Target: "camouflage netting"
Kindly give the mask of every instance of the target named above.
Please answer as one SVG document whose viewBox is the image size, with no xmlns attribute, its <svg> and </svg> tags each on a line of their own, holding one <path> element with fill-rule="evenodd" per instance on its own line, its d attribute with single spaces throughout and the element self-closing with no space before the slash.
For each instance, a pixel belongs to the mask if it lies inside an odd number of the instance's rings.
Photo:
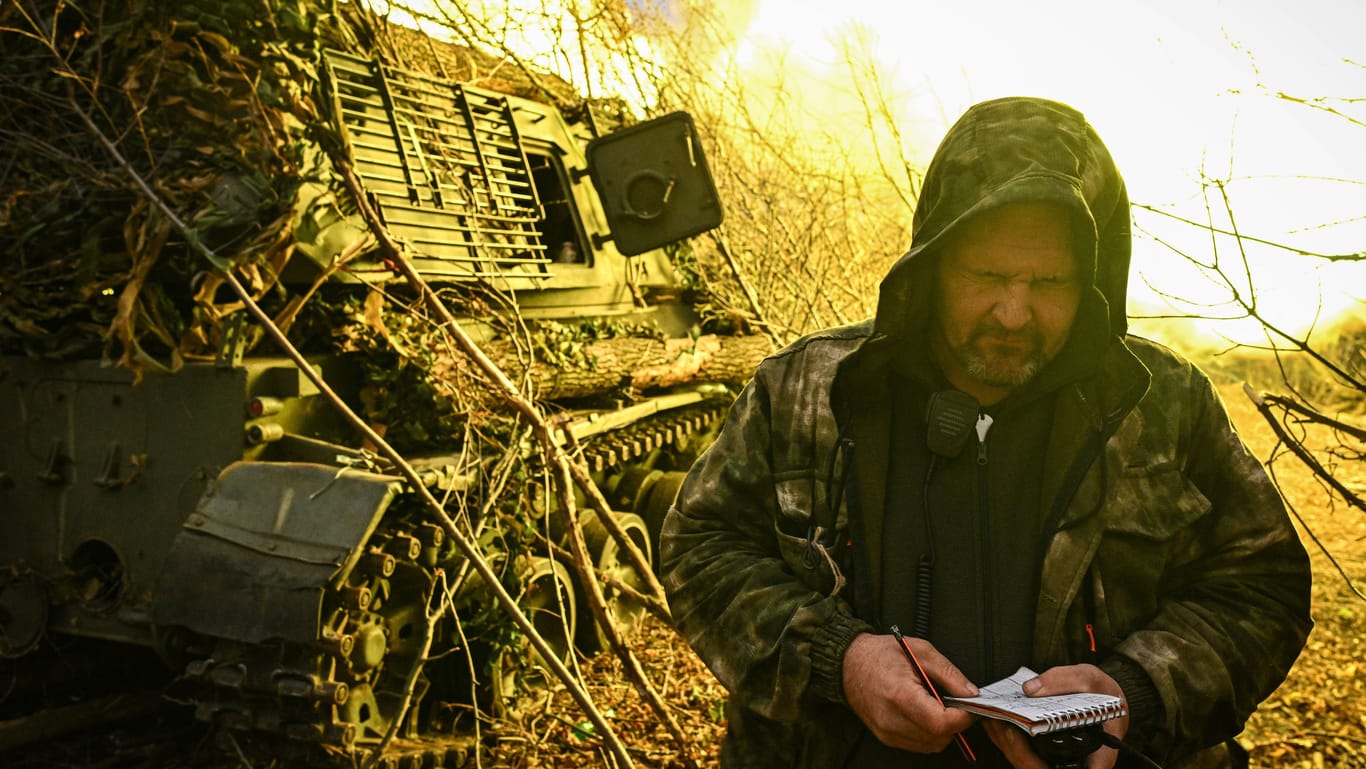
<svg viewBox="0 0 1366 769">
<path fill-rule="evenodd" d="M 204 354 L 213 334 L 211 313 L 230 310 L 216 306 L 216 282 L 205 280 L 209 264 L 190 249 L 168 219 L 151 206 L 81 115 L 86 116 L 146 183 L 261 295 L 292 252 L 291 217 L 297 193 L 305 179 L 325 180 L 323 169 L 308 165 L 304 140 L 307 129 L 292 116 L 305 105 L 321 30 L 330 24 L 306 3 L 278 4 L 273 17 L 264 18 L 259 4 L 225 2 L 205 12 L 153 2 L 112 2 L 4 6 L 4 55 L 0 60 L 0 123 L 6 154 L 1 168 L 6 195 L 0 215 L 5 261 L 0 281 L 0 345 L 6 351 L 51 356 L 103 354 L 136 369 L 187 354 Z"/>
<path fill-rule="evenodd" d="M 380 56 L 406 67 L 572 106 L 576 97 L 567 84 L 551 75 L 536 76 L 495 56 L 436 41 L 366 14 L 354 5 L 288 0 L 203 4 L 141 0 L 93 0 L 70 3 L 5 3 L 0 15 L 0 243 L 4 243 L 0 285 L 0 352 L 52 357 L 101 356 L 135 370 L 174 368 L 184 359 L 213 356 L 221 319 L 241 308 L 203 257 L 135 185 L 131 168 L 243 282 L 283 326 L 304 325 L 290 336 L 308 347 L 310 319 L 330 346 L 329 331 L 338 320 L 356 317 L 358 298 L 326 305 L 304 286 L 288 289 L 275 281 L 296 248 L 316 245 L 310 208 L 331 207 L 347 214 L 351 208 L 321 149 L 336 136 L 317 106 L 320 55 L 324 47 Z M 84 118 L 88 118 L 131 167 L 123 169 Z"/>
<path fill-rule="evenodd" d="M 395 273 L 363 268 L 365 282 L 386 281 L 381 288 L 328 278 L 353 262 L 381 268 L 377 239 L 368 232 L 331 158 L 346 154 L 324 81 L 323 52 L 331 48 L 435 77 L 551 103 L 569 120 L 607 131 L 630 120 L 620 101 L 584 99 L 566 80 L 532 68 L 512 53 L 480 49 L 472 18 L 431 18 L 449 33 L 446 42 L 378 17 L 358 4 L 297 0 L 232 0 L 216 4 L 146 0 L 29 0 L 0 7 L 0 353 L 60 359 L 97 358 L 143 375 L 217 357 L 229 328 L 247 314 L 220 271 L 229 270 L 297 347 L 309 354 L 359 353 L 367 380 L 356 406 L 402 450 L 425 450 L 507 411 Z M 767 349 L 745 344 L 739 357 L 708 349 L 676 348 L 642 325 L 585 320 L 568 325 L 526 323 L 488 309 L 510 305 L 485 284 L 440 287 L 443 298 L 460 316 L 487 319 L 491 357 L 531 396 L 549 400 L 604 398 L 614 402 L 700 374 L 741 382 Z M 242 324 L 245 351 L 258 355 L 282 354 L 257 323 Z M 153 204 L 142 183 L 189 231 Z"/>
</svg>

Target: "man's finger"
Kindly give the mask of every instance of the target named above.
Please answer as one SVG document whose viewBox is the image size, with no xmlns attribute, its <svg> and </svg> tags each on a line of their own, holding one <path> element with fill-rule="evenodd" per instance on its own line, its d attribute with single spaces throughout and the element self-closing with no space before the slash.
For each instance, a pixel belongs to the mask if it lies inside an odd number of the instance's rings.
<svg viewBox="0 0 1366 769">
<path fill-rule="evenodd" d="M 958 696 L 976 696 L 979 692 L 978 687 L 961 672 L 952 662 L 927 641 L 920 639 L 906 639 L 912 646 L 926 673 L 937 687 L 941 695 Z"/>
<path fill-rule="evenodd" d="M 1025 682 L 1022 687 L 1026 695 L 1033 697 L 1058 695 L 1079 692 L 1095 692 L 1123 696 L 1122 689 L 1106 674 L 1095 665 L 1081 664 L 1050 668 L 1031 680 Z"/>
</svg>

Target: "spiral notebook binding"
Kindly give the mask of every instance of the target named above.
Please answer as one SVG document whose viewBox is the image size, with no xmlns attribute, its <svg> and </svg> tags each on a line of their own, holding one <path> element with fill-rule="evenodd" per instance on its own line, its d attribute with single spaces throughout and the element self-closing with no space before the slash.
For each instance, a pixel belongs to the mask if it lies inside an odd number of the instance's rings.
<svg viewBox="0 0 1366 769">
<path fill-rule="evenodd" d="M 1107 720 L 1124 715 L 1126 711 L 1122 704 L 1117 706 L 1109 705 L 1095 705 L 1075 707 L 1049 714 L 1044 720 L 1048 727 L 1046 731 L 1053 731 L 1101 723 Z"/>
</svg>

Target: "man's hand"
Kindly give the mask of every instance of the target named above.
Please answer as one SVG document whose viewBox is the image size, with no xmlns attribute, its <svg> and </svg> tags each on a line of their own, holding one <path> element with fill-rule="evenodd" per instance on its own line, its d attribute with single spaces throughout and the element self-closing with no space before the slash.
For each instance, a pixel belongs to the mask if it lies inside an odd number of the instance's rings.
<svg viewBox="0 0 1366 769">
<path fill-rule="evenodd" d="M 945 709 L 923 685 L 913 666 L 893 636 L 866 634 L 857 636 L 845 654 L 842 671 L 844 691 L 849 705 L 880 741 L 891 747 L 921 753 L 937 752 L 944 749 L 954 737 L 972 724 L 976 718 L 962 709 Z M 941 694 L 956 696 L 975 696 L 979 691 L 961 672 L 929 643 L 921 639 L 907 639 L 924 669 Z"/>
<path fill-rule="evenodd" d="M 1123 691 L 1113 679 L 1095 665 L 1083 664 L 1051 668 L 1023 685 L 1025 693 L 1030 696 L 1048 696 L 1081 692 L 1101 693 L 1124 697 Z M 984 726 L 989 736 L 1015 769 L 1050 769 L 1033 749 L 1029 737 L 1024 731 L 1009 723 L 993 719 L 984 719 Z M 1087 763 L 1088 769 L 1111 769 L 1117 760 L 1118 750 L 1103 746 L 1090 756 Z M 1127 732 L 1129 716 L 1104 721 L 1105 732 L 1122 739 Z"/>
</svg>

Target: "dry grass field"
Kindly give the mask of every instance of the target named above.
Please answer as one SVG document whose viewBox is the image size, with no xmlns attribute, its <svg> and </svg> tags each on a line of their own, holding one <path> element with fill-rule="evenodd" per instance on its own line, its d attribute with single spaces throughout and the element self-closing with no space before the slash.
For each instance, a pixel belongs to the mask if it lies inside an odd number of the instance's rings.
<svg viewBox="0 0 1366 769">
<path fill-rule="evenodd" d="M 1304 466 L 1287 456 L 1271 465 L 1286 497 L 1299 516 L 1298 528 L 1312 559 L 1314 571 L 1313 614 L 1316 624 L 1305 650 L 1282 687 L 1254 714 L 1240 740 L 1250 753 L 1253 767 L 1366 767 L 1366 600 L 1356 594 L 1346 578 L 1354 579 L 1355 589 L 1366 593 L 1366 512 L 1343 505 L 1329 506 L 1324 490 Z M 1252 451 L 1263 460 L 1270 456 L 1276 440 L 1268 425 L 1238 386 L 1228 387 L 1223 390 L 1231 414 Z M 1336 477 L 1359 493 L 1366 490 L 1366 465 L 1340 467 Z"/>
</svg>

